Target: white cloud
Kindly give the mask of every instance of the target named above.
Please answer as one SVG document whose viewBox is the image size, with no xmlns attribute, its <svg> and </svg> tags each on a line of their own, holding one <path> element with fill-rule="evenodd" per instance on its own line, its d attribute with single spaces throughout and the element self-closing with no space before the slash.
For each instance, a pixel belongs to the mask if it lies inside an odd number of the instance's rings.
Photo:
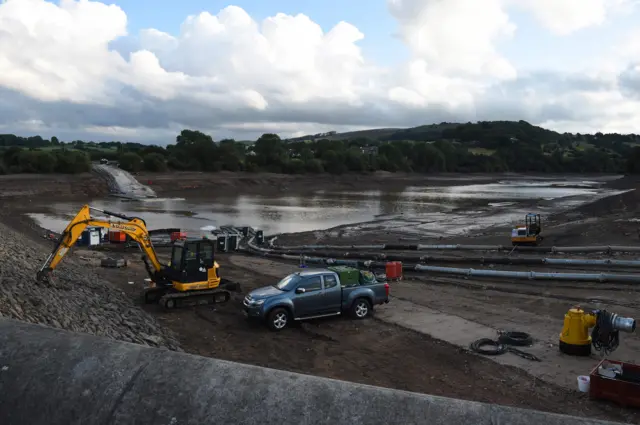
<svg viewBox="0 0 640 425">
<path fill-rule="evenodd" d="M 515 3 L 530 10 L 537 19 L 550 30 L 559 35 L 567 35 L 576 31 L 590 27 L 601 25 L 610 17 L 619 12 L 629 12 L 635 4 L 635 0 L 518 0 Z"/>
<path fill-rule="evenodd" d="M 640 117 L 640 69 L 633 63 L 640 59 L 640 33 L 633 33 L 613 47 L 610 58 L 595 58 L 591 75 L 518 72 L 517 61 L 505 54 L 504 45 L 519 43 L 517 12 L 531 14 L 540 24 L 542 29 L 560 37 L 591 29 L 634 12 L 632 0 L 388 0 L 389 12 L 397 23 L 397 34 L 409 49 L 408 61 L 392 66 L 371 63 L 358 47 L 366 35 L 350 23 L 340 22 L 326 32 L 308 16 L 277 13 L 259 23 L 240 8 L 232 5 L 214 14 L 204 12 L 184 18 L 179 33 L 171 35 L 150 27 L 130 36 L 126 14 L 120 7 L 87 0 L 63 0 L 56 4 L 42 0 L 0 0 L 0 127 L 5 131 L 37 131 L 91 137 L 145 139 L 171 138 L 176 129 L 190 127 L 214 132 L 216 138 L 229 135 L 246 136 L 265 131 L 281 131 L 285 134 L 368 127 L 408 126 L 431 122 L 484 119 L 525 119 L 534 123 L 545 123 L 561 129 L 631 129 Z M 530 54 L 545 54 L 543 46 Z"/>
<path fill-rule="evenodd" d="M 415 56 L 425 60 L 428 67 L 434 71 L 476 76 L 486 75 L 498 78 L 513 78 L 516 74 L 515 69 L 496 51 L 495 42 L 500 38 L 512 36 L 516 28 L 502 7 L 502 0 L 389 0 L 390 11 L 400 24 L 400 34 Z"/>
</svg>

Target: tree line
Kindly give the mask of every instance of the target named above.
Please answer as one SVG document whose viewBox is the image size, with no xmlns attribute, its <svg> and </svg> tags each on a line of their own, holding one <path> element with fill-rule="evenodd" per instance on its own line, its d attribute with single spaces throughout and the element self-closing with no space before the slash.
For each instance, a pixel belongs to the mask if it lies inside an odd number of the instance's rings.
<svg viewBox="0 0 640 425">
<path fill-rule="evenodd" d="M 259 171 L 294 174 L 313 173 L 363 173 L 376 171 L 429 173 L 444 172 L 541 172 L 568 173 L 640 173 L 640 136 L 597 133 L 593 135 L 558 133 L 523 122 L 496 121 L 461 124 L 444 123 L 401 130 L 375 130 L 344 134 L 328 133 L 283 141 L 277 134 L 264 134 L 254 142 L 241 142 L 230 139 L 215 142 L 211 136 L 198 131 L 185 129 L 166 147 L 148 144 L 115 142 L 59 141 L 55 136 L 48 140 L 38 136 L 24 138 L 13 135 L 0 135 L 0 173 L 78 173 L 90 171 L 91 161 L 105 159 L 115 162 L 123 169 L 133 172 L 141 171 L 162 172 L 173 170 L 251 172 Z"/>
</svg>

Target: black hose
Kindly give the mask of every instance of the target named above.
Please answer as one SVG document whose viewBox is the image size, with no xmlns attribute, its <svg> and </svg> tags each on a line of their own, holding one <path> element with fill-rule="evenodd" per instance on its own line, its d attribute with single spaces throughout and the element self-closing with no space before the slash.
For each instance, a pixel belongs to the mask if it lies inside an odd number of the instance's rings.
<svg viewBox="0 0 640 425">
<path fill-rule="evenodd" d="M 597 351 L 603 352 L 608 355 L 619 347 L 619 331 L 613 328 L 613 314 L 608 312 L 605 310 L 597 311 L 596 323 L 592 330 L 591 336 L 592 338 L 592 344 Z"/>
<path fill-rule="evenodd" d="M 499 336 L 498 341 L 504 344 L 514 346 L 531 346 L 533 342 L 532 337 L 528 333 L 515 331 L 498 331 Z"/>
<path fill-rule="evenodd" d="M 510 352 L 524 358 L 534 361 L 542 361 L 537 356 L 514 348 L 511 346 L 530 346 L 534 340 L 532 338 L 528 333 L 515 331 L 498 331 L 499 336 L 497 341 L 487 338 L 482 338 L 477 340 L 470 344 L 470 349 L 477 353 L 487 355 L 500 355 L 506 352 Z M 491 345 L 492 349 L 483 348 Z"/>
<path fill-rule="evenodd" d="M 497 355 L 504 354 L 507 350 L 506 345 L 500 343 L 489 338 L 481 338 L 471 343 L 470 348 L 475 352 L 480 354 L 489 355 Z M 491 349 L 487 349 L 481 348 L 484 346 L 491 346 Z"/>
</svg>

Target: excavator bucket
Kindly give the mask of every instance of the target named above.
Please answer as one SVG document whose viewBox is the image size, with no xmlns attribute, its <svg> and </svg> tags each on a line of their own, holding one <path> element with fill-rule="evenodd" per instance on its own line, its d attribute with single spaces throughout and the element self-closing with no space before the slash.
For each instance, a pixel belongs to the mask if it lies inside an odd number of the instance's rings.
<svg viewBox="0 0 640 425">
<path fill-rule="evenodd" d="M 49 283 L 53 282 L 53 278 L 52 271 L 49 269 L 43 269 L 45 270 L 40 270 L 37 274 L 37 282 L 42 283 Z"/>
</svg>

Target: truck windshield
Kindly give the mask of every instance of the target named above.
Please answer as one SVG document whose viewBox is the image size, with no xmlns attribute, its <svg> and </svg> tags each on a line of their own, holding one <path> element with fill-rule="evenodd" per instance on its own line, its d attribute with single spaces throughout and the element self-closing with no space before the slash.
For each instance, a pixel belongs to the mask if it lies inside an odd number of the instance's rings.
<svg viewBox="0 0 640 425">
<path fill-rule="evenodd" d="M 292 274 L 287 276 L 280 281 L 275 285 L 274 286 L 278 289 L 282 290 L 283 291 L 289 291 L 293 289 L 296 285 L 300 278 L 297 274 Z"/>
</svg>

